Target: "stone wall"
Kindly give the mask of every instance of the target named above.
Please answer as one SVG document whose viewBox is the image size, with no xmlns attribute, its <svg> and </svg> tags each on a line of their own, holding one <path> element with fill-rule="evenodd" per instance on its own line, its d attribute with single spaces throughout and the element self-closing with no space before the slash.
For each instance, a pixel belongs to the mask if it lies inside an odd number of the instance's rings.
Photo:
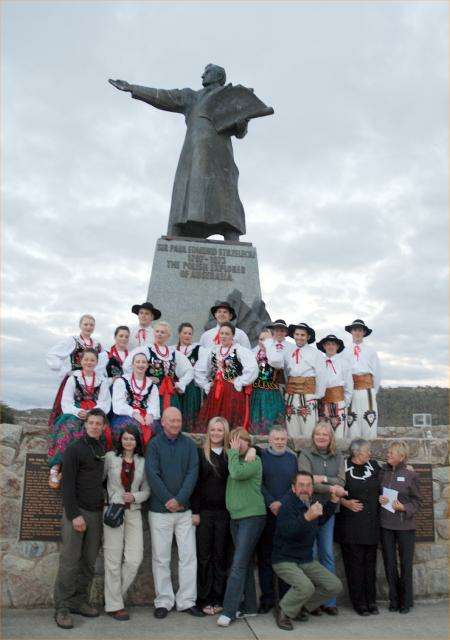
<svg viewBox="0 0 450 640">
<path fill-rule="evenodd" d="M 47 427 L 39 420 L 32 419 L 31 415 L 29 420 L 24 419 L 17 425 L 0 425 L 0 488 L 1 500 L 0 523 L 2 562 L 2 605 L 9 607 L 27 607 L 50 606 L 52 602 L 52 591 L 58 563 L 58 544 L 41 542 L 18 542 L 25 457 L 27 452 L 46 452 L 46 441 Z M 448 441 L 446 437 L 435 437 L 437 433 L 447 434 L 445 429 L 435 429 L 433 439 L 412 437 L 407 429 L 390 430 L 387 426 L 383 431 L 383 436 L 372 443 L 373 456 L 382 460 L 392 436 L 407 438 L 411 451 L 410 462 L 433 463 L 433 488 L 436 540 L 432 543 L 420 543 L 416 545 L 414 568 L 415 593 L 418 599 L 442 598 L 448 594 L 448 553 L 449 523 L 448 519 L 449 475 Z M 145 556 L 138 577 L 129 594 L 130 602 L 134 604 L 147 604 L 152 602 L 153 594 L 150 557 L 150 541 L 147 523 L 144 519 L 145 535 Z M 103 583 L 102 579 L 103 561 L 100 553 L 93 588 L 93 600 L 102 602 Z M 378 586 L 380 600 L 386 599 L 387 588 L 380 556 L 378 566 Z M 336 551 L 338 575 L 344 576 L 337 546 Z M 301 440 L 289 443 L 298 450 L 307 444 Z"/>
</svg>

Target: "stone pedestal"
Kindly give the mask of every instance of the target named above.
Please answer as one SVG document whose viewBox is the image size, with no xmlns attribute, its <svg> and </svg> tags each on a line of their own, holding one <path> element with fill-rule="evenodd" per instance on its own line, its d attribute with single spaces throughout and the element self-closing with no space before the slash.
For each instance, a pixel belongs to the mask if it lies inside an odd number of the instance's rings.
<svg viewBox="0 0 450 640">
<path fill-rule="evenodd" d="M 162 311 L 162 319 L 170 323 L 174 336 L 179 323 L 185 321 L 191 322 L 194 327 L 194 337 L 197 341 L 209 319 L 209 308 L 220 300 L 227 300 L 235 307 L 238 314 L 237 325 L 245 330 L 257 320 L 251 320 L 250 316 L 255 316 L 263 323 L 270 320 L 262 302 L 256 249 L 249 243 L 187 238 L 172 238 L 164 236 L 157 240 L 147 299 Z"/>
</svg>

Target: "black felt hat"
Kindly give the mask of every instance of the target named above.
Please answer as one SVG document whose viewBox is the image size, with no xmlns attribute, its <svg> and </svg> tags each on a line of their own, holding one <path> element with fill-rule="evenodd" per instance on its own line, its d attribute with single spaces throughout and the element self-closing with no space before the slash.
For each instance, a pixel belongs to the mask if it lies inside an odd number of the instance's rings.
<svg viewBox="0 0 450 640">
<path fill-rule="evenodd" d="M 371 334 L 373 330 L 366 326 L 365 322 L 363 320 L 359 319 L 355 319 L 352 324 L 345 326 L 345 331 L 351 333 L 351 330 L 355 328 L 360 328 L 364 329 L 365 333 L 365 337 Z"/>
<path fill-rule="evenodd" d="M 161 311 L 157 309 L 149 302 L 145 302 L 141 304 L 136 304 L 132 306 L 132 310 L 131 308 L 132 313 L 138 315 L 140 310 L 142 309 L 146 309 L 150 311 L 153 315 L 155 320 L 159 319 L 161 316 Z"/>
<path fill-rule="evenodd" d="M 236 313 L 234 309 L 228 302 L 224 301 L 225 302 L 220 302 L 213 306 L 210 310 L 211 314 L 214 316 L 218 309 L 223 308 L 228 310 L 231 314 L 232 315 L 231 320 L 234 320 L 236 317 Z"/>
<path fill-rule="evenodd" d="M 311 344 L 315 342 L 315 331 L 310 326 L 305 323 L 299 323 L 297 324 L 290 324 L 288 328 L 288 335 L 293 338 L 294 336 L 294 332 L 296 329 L 300 329 L 305 330 L 308 334 L 308 344 Z"/>
<path fill-rule="evenodd" d="M 288 331 L 288 327 L 286 322 L 282 319 L 277 319 L 272 323 L 267 325 L 267 328 L 272 329 L 279 328 L 283 328 L 287 330 L 285 331 Z"/>
<path fill-rule="evenodd" d="M 341 353 L 344 349 L 345 348 L 343 340 L 340 339 L 336 336 L 332 334 L 329 334 L 318 342 L 316 344 L 317 348 L 323 352 L 325 353 L 325 348 L 324 346 L 326 342 L 334 342 L 338 345 L 337 353 Z"/>
</svg>

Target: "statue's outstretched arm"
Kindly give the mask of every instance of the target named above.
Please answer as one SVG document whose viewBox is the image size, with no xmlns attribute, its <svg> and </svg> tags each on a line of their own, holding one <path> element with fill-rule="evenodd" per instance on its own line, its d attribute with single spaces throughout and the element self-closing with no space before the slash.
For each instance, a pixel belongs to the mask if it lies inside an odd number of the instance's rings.
<svg viewBox="0 0 450 640">
<path fill-rule="evenodd" d="M 184 113 L 188 104 L 192 101 L 195 93 L 192 89 L 181 89 L 167 90 L 129 84 L 128 82 L 120 80 L 109 80 L 109 81 L 113 86 L 122 91 L 126 91 L 131 93 L 133 98 L 143 101 L 159 109 L 174 112 Z"/>
</svg>

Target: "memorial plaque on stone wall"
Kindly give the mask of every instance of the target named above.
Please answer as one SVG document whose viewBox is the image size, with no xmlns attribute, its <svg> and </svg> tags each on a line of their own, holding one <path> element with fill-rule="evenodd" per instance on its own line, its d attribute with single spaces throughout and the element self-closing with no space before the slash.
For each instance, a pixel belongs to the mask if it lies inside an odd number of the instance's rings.
<svg viewBox="0 0 450 640">
<path fill-rule="evenodd" d="M 49 471 L 46 454 L 34 453 L 27 453 L 26 458 L 24 484 L 22 499 L 22 507 L 19 540 L 46 541 L 60 541 L 62 509 L 62 491 L 51 489 L 48 484 Z"/>
<path fill-rule="evenodd" d="M 421 499 L 421 503 L 419 511 L 416 516 L 416 522 L 417 526 L 416 535 L 416 542 L 434 542 L 435 538 L 434 525 L 433 496 L 432 464 L 412 464 L 419 480 L 419 487 Z"/>
</svg>

